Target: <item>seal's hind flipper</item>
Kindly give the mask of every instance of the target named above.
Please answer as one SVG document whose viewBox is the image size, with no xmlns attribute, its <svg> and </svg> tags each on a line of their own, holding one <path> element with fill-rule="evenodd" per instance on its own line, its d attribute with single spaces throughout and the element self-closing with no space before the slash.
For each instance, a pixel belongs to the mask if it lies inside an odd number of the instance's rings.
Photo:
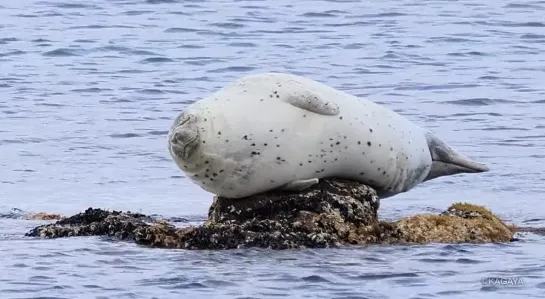
<svg viewBox="0 0 545 299">
<path fill-rule="evenodd" d="M 303 93 L 297 93 L 289 95 L 285 100 L 288 103 L 296 107 L 312 112 L 323 115 L 336 115 L 339 113 L 339 109 L 338 105 L 332 102 L 328 101 L 324 99 L 318 95 L 311 92 L 311 91 L 307 91 Z"/>
<path fill-rule="evenodd" d="M 312 178 L 314 179 L 300 180 L 293 181 L 284 185 L 280 188 L 280 190 L 287 191 L 302 191 L 318 183 L 320 179 L 316 178 Z"/>
</svg>

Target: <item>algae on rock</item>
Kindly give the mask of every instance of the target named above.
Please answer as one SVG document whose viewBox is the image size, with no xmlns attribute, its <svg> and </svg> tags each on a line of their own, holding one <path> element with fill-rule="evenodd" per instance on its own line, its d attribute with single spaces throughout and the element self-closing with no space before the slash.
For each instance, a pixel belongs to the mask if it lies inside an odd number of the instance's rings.
<svg viewBox="0 0 545 299">
<path fill-rule="evenodd" d="M 456 204 L 440 215 L 418 215 L 401 219 L 395 222 L 382 222 L 378 220 L 379 198 L 371 187 L 356 182 L 339 179 L 322 179 L 318 184 L 299 192 L 274 191 L 239 199 L 215 198 L 209 210 L 208 218 L 203 225 L 178 228 L 167 222 L 159 222 L 145 215 L 89 209 L 83 213 L 61 220 L 56 223 L 38 226 L 26 235 L 50 238 L 81 235 L 107 235 L 154 247 L 194 249 L 226 249 L 256 247 L 282 249 L 307 247 L 320 248 L 350 244 L 461 243 L 509 242 L 513 237 L 514 231 L 508 227 L 498 218 L 485 208 L 467 204 Z"/>
</svg>

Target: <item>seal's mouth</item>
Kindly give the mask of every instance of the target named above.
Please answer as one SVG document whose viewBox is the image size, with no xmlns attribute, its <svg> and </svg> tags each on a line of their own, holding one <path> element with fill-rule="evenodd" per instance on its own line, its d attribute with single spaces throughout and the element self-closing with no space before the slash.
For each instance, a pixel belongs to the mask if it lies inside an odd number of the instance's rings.
<svg viewBox="0 0 545 299">
<path fill-rule="evenodd" d="M 182 159 L 186 159 L 184 152 L 184 148 L 176 144 L 171 144 L 170 148 L 173 155 L 177 157 Z"/>
</svg>

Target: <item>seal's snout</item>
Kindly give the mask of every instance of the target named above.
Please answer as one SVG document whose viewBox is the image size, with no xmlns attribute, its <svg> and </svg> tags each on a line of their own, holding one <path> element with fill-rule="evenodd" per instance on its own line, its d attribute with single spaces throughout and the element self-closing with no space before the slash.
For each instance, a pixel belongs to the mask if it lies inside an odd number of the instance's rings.
<svg viewBox="0 0 545 299">
<path fill-rule="evenodd" d="M 184 115 L 181 120 L 174 125 L 169 134 L 169 148 L 172 154 L 178 158 L 182 160 L 186 160 L 192 157 L 196 151 L 199 146 L 199 133 L 198 128 L 195 123 L 195 119 L 194 116 L 188 115 Z"/>
<path fill-rule="evenodd" d="M 187 142 L 191 139 L 189 135 L 191 134 L 185 130 L 175 130 L 171 136 L 170 141 L 173 146 L 179 147 L 183 148 Z"/>
</svg>

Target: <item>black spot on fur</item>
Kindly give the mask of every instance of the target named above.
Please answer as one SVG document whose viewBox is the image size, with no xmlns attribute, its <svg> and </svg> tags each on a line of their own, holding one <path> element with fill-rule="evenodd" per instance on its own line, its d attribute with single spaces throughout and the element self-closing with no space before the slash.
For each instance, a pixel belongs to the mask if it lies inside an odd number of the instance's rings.
<svg viewBox="0 0 545 299">
<path fill-rule="evenodd" d="M 264 146 L 267 146 L 269 144 L 265 143 L 264 142 Z"/>
<path fill-rule="evenodd" d="M 217 131 L 219 132 L 216 134 L 221 135 L 221 131 Z"/>
<path fill-rule="evenodd" d="M 369 140 L 367 143 L 368 146 L 371 146 L 371 142 Z"/>
<path fill-rule="evenodd" d="M 374 130 L 370 128 L 369 130 L 372 134 L 373 131 Z"/>
<path fill-rule="evenodd" d="M 337 145 L 339 145 L 341 143 L 337 141 L 336 144 Z"/>
<path fill-rule="evenodd" d="M 248 140 L 247 134 L 246 136 L 245 134 L 242 138 L 242 139 L 247 140 Z"/>
<path fill-rule="evenodd" d="M 255 146 L 257 144 L 253 143 L 252 142 L 251 146 Z"/>
</svg>

